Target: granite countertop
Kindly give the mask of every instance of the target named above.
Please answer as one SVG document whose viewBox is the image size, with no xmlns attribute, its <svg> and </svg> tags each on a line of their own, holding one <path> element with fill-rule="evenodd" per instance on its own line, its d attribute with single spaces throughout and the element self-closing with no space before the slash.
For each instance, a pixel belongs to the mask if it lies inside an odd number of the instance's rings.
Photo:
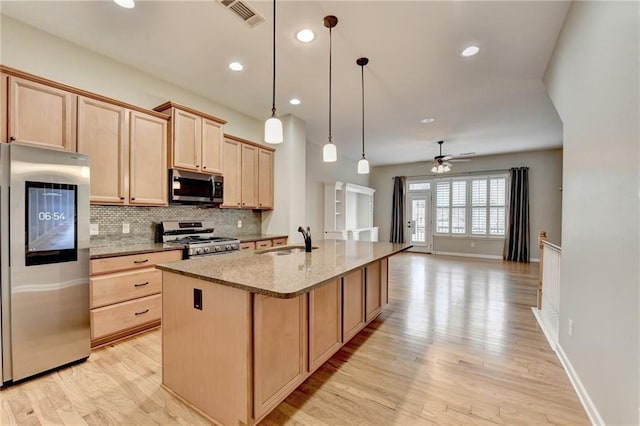
<svg viewBox="0 0 640 426">
<path fill-rule="evenodd" d="M 245 235 L 239 236 L 237 237 L 241 243 L 247 242 L 258 241 L 283 238 L 288 238 L 288 235 L 277 235 L 257 234 L 247 234 L 249 235 Z"/>
<path fill-rule="evenodd" d="M 167 243 L 154 243 L 151 242 L 147 243 L 125 244 L 119 244 L 90 247 L 90 259 L 95 259 L 107 257 L 131 255 L 155 252 L 175 250 L 183 250 L 183 245 Z"/>
<path fill-rule="evenodd" d="M 300 246 L 282 246 L 278 248 L 247 252 L 242 251 L 229 254 L 191 259 L 157 265 L 162 270 L 233 287 L 255 293 L 282 298 L 291 298 L 305 293 L 334 279 L 373 262 L 410 248 L 410 244 L 402 244 L 341 240 L 320 240 L 313 245 L 317 247 L 312 253 L 296 252 L 285 255 L 271 255 L 266 253 L 281 250 L 287 247 L 302 247 Z"/>
</svg>

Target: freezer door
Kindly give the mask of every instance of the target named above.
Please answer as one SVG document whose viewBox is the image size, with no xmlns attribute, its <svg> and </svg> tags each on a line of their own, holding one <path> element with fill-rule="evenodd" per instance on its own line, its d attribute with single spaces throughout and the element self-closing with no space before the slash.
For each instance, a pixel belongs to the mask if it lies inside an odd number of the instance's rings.
<svg viewBox="0 0 640 426">
<path fill-rule="evenodd" d="M 10 144 L 10 306 L 12 377 L 14 381 L 90 356 L 89 293 L 89 179 L 88 158 L 81 154 L 37 148 L 16 144 Z"/>
</svg>

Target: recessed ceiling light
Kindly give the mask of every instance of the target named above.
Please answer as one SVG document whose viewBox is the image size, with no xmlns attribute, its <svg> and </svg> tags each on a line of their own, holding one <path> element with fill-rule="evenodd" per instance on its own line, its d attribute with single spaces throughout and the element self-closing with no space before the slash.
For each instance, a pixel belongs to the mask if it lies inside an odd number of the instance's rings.
<svg viewBox="0 0 640 426">
<path fill-rule="evenodd" d="M 130 9 L 135 7 L 135 1 L 133 0 L 113 0 L 116 4 L 124 8 Z"/>
<path fill-rule="evenodd" d="M 434 122 L 435 120 L 435 118 L 428 117 L 420 120 L 420 123 L 424 124 L 428 124 Z"/>
<path fill-rule="evenodd" d="M 478 46 L 472 45 L 463 50 L 461 54 L 462 56 L 467 57 L 473 56 L 477 54 L 479 51 L 480 50 Z"/>
<path fill-rule="evenodd" d="M 314 40 L 315 37 L 314 32 L 308 29 L 304 29 L 297 32 L 296 36 L 297 40 L 304 43 L 308 43 Z"/>
<path fill-rule="evenodd" d="M 293 105 L 297 105 L 301 104 L 301 103 L 300 99 L 295 98 L 291 98 L 293 99 L 290 99 L 289 103 Z"/>
<path fill-rule="evenodd" d="M 233 62 L 228 65 L 231 70 L 236 71 L 241 71 L 243 70 L 243 66 L 241 63 L 237 62 Z"/>
</svg>

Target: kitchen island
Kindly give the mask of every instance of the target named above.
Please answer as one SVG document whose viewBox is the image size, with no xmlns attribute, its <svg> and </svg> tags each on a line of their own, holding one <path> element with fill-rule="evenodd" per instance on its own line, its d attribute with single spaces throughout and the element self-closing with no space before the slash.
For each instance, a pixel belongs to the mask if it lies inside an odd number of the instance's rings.
<svg viewBox="0 0 640 426">
<path fill-rule="evenodd" d="M 214 422 L 227 425 L 255 424 L 263 418 L 327 360 L 380 313 L 388 295 L 388 257 L 411 247 L 404 244 L 333 240 L 318 241 L 311 254 L 291 246 L 193 259 L 159 265 L 163 271 L 162 350 L 163 385 Z"/>
</svg>

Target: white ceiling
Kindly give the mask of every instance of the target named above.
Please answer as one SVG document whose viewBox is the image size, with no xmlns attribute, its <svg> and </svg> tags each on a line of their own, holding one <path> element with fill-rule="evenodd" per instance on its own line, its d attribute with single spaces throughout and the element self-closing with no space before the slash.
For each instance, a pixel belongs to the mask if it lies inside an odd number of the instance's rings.
<svg viewBox="0 0 640 426">
<path fill-rule="evenodd" d="M 371 59 L 365 70 L 366 152 L 372 165 L 394 164 L 430 159 L 438 152 L 437 140 L 445 139 L 445 151 L 455 155 L 471 152 L 482 155 L 561 147 L 562 126 L 541 80 L 569 6 L 569 2 L 543 1 L 436 1 L 278 1 L 277 25 L 277 114 L 294 114 L 307 122 L 307 140 L 317 144 L 326 144 L 328 132 L 328 30 L 322 26 L 323 17 L 332 13 L 340 20 L 333 33 L 333 139 L 342 155 L 358 160 L 361 150 L 361 108 L 360 69 L 354 61 L 362 55 Z M 2 1 L 2 13 L 193 91 L 262 121 L 269 116 L 271 107 L 272 3 L 268 1 L 247 1 L 267 20 L 253 29 L 214 1 L 138 1 L 135 9 L 125 10 L 108 1 Z M 295 32 L 305 26 L 316 32 L 316 41 L 305 45 L 294 39 Z M 476 57 L 462 58 L 459 51 L 473 43 L 482 49 Z M 230 71 L 226 66 L 235 59 L 246 66 L 240 74 Z M 302 104 L 294 107 L 287 102 L 292 97 L 300 97 Z M 420 124 L 423 117 L 437 118 L 433 124 Z"/>
</svg>

